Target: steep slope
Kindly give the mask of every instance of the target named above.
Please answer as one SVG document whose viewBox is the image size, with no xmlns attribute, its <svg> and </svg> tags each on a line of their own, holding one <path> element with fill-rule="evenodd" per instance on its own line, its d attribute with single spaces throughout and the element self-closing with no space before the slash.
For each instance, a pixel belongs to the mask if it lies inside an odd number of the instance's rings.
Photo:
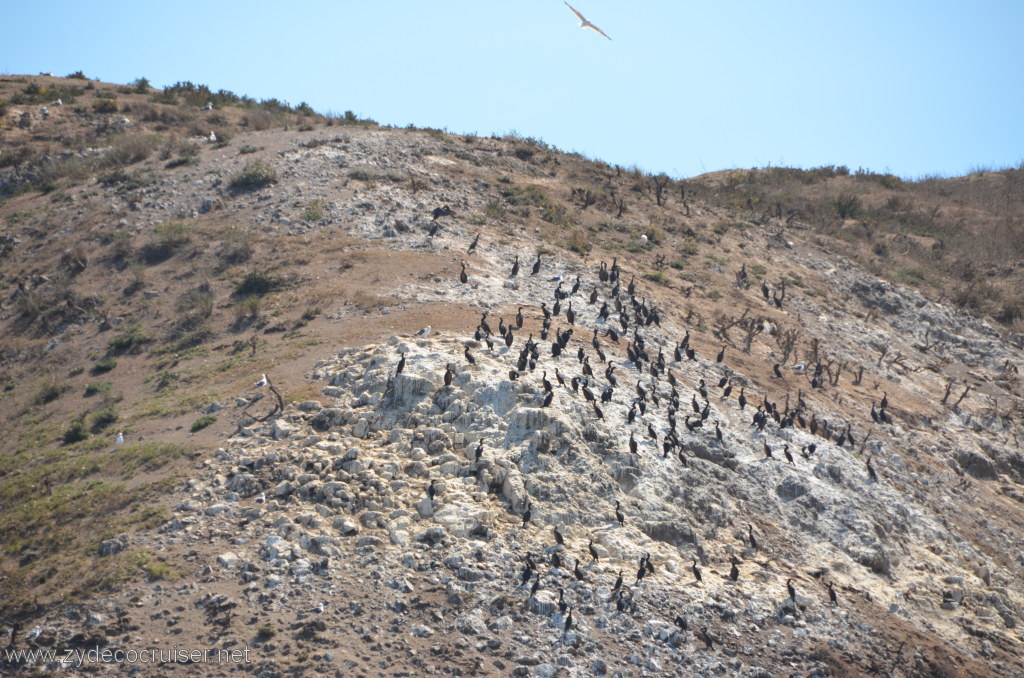
<svg viewBox="0 0 1024 678">
<path fill-rule="evenodd" d="M 317 129 L 238 132 L 227 146 L 196 141 L 194 161 L 170 167 L 150 156 L 131 166 L 133 181 L 71 183 L 47 194 L 21 193 L 0 208 L 15 239 L 5 311 L 6 416 L 26 422 L 5 445 L 5 557 L 6 591 L 33 584 L 43 600 L 13 597 L 3 612 L 26 629 L 41 625 L 40 645 L 134 647 L 171 636 L 178 647 L 249 647 L 258 672 L 600 674 L 865 675 L 1013 675 L 1024 672 L 1017 651 L 1021 597 L 1020 337 L 876 277 L 829 250 L 827 240 L 799 218 L 757 217 L 645 175 L 562 154 L 531 140 L 461 137 L 437 132 L 334 125 Z M 102 510 L 120 518 L 74 542 L 79 558 L 58 559 L 38 538 L 49 526 L 39 514 L 60 507 L 78 527 L 96 503 L 68 507 L 63 485 L 90 499 L 131 490 Z M 129 444 L 115 447 L 96 406 L 82 417 L 96 433 L 58 446 L 61 425 L 105 358 L 117 358 L 104 380 Z M 474 337 L 484 312 L 492 330 L 513 324 L 520 308 L 525 319 L 510 339 Z M 74 587 L 60 574 L 84 569 L 109 577 Z M 45 494 L 29 510 L 13 511 L 20 492 Z M 265 372 L 286 403 L 252 385 Z M 185 430 L 204 415 L 217 421 L 190 438 Z M 574 330 L 557 358 L 551 343 L 568 328 Z M 70 589 L 85 600 L 69 607 L 59 601 Z M 531 335 L 538 349 L 516 368 Z M 32 385 L 41 365 L 54 384 Z M 544 313 L 560 306 L 544 339 Z M 654 570 L 637 577 L 645 553 Z M 775 411 L 755 426 L 753 413 Z"/>
</svg>

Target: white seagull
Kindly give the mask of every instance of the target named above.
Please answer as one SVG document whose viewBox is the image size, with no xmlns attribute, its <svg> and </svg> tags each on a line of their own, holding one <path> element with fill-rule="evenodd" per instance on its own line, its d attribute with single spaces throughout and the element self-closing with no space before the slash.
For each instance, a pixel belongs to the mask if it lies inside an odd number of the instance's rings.
<svg viewBox="0 0 1024 678">
<path fill-rule="evenodd" d="M 41 627 L 37 625 L 25 636 L 26 640 L 33 640 L 37 638 L 41 635 L 42 631 Z"/>
<path fill-rule="evenodd" d="M 124 443 L 124 439 L 123 432 L 119 432 L 115 439 L 115 444 L 122 444 Z"/>
<path fill-rule="evenodd" d="M 428 325 L 415 333 L 415 336 L 428 336 L 430 333 L 432 328 Z"/>
<path fill-rule="evenodd" d="M 268 385 L 268 382 L 266 374 L 261 374 L 261 379 L 254 384 L 255 388 L 262 388 Z"/>
<path fill-rule="evenodd" d="M 639 238 L 642 244 L 646 245 L 647 244 L 649 239 L 648 238 L 645 234 L 641 234 L 640 238 Z"/>
<path fill-rule="evenodd" d="M 791 366 L 791 370 L 792 369 L 796 371 L 804 371 L 805 369 L 805 365 L 804 361 L 799 363 Z"/>
<path fill-rule="evenodd" d="M 261 504 L 266 502 L 266 497 L 265 492 L 261 492 L 253 501 L 257 504 Z"/>
<path fill-rule="evenodd" d="M 580 21 L 580 27 L 585 29 L 588 28 L 592 29 L 603 36 L 610 40 L 612 39 L 595 25 L 588 20 L 578 11 L 566 2 L 565 1 L 566 6 L 575 14 Z"/>
</svg>

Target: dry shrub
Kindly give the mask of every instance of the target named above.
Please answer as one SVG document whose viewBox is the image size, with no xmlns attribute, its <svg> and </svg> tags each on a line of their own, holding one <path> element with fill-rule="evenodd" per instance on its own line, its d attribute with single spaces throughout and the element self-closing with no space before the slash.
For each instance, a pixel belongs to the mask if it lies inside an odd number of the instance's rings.
<svg viewBox="0 0 1024 678">
<path fill-rule="evenodd" d="M 275 118 L 270 112 L 263 110 L 255 110 L 247 113 L 242 122 L 242 125 L 258 131 L 268 129 L 274 126 Z"/>
</svg>

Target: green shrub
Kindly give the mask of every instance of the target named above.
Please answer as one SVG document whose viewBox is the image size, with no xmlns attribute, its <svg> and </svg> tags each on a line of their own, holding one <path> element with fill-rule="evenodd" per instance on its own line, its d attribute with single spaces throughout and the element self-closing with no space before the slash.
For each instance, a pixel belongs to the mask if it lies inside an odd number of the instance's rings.
<svg viewBox="0 0 1024 678">
<path fill-rule="evenodd" d="M 151 87 L 150 81 L 144 77 L 139 77 L 130 83 L 135 93 L 143 94 L 148 92 Z"/>
<path fill-rule="evenodd" d="M 109 99 L 101 99 L 94 102 L 92 106 L 93 110 L 97 113 L 116 113 L 119 109 L 116 101 Z"/>
<path fill-rule="evenodd" d="M 279 279 L 268 272 L 262 271 L 252 271 L 236 286 L 233 295 L 240 298 L 256 296 L 262 296 L 281 288 L 281 282 Z"/>
<path fill-rule="evenodd" d="M 860 214 L 862 206 L 860 199 L 855 195 L 848 193 L 844 193 L 832 200 L 832 205 L 840 219 L 855 219 Z"/>
<path fill-rule="evenodd" d="M 260 189 L 277 181 L 277 174 L 275 169 L 266 161 L 259 159 L 255 159 L 246 163 L 242 171 L 231 178 L 229 185 L 232 189 L 243 191 Z"/>
<path fill-rule="evenodd" d="M 117 410 L 113 404 L 108 404 L 95 411 L 92 416 L 92 432 L 96 433 L 116 422 L 118 418 Z"/>
<path fill-rule="evenodd" d="M 302 218 L 309 221 L 320 221 L 323 217 L 322 202 L 319 200 L 313 200 L 302 213 Z"/>
<path fill-rule="evenodd" d="M 211 425 L 216 422 L 216 417 L 212 415 L 206 415 L 196 420 L 192 425 L 190 430 L 194 433 Z"/>
<path fill-rule="evenodd" d="M 98 361 L 91 369 L 91 374 L 96 375 L 106 373 L 114 369 L 117 365 L 117 361 L 113 356 L 108 356 Z"/>
<path fill-rule="evenodd" d="M 77 71 L 69 74 L 64 77 L 71 79 L 79 79 L 86 80 L 88 79 L 81 70 Z"/>
<path fill-rule="evenodd" d="M 79 418 L 72 423 L 65 431 L 62 437 L 63 444 L 67 445 L 82 441 L 88 438 L 89 433 L 83 418 Z"/>
</svg>

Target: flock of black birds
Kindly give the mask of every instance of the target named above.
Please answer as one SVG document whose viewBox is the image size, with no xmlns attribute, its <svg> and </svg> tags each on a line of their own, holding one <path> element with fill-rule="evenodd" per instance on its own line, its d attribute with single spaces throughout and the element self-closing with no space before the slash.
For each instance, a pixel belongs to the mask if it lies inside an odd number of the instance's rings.
<svg viewBox="0 0 1024 678">
<path fill-rule="evenodd" d="M 662 325 L 659 307 L 638 295 L 634 275 L 626 284 L 616 257 L 610 264 L 600 262 L 596 281 L 587 292 L 580 294 L 583 282 L 578 274 L 568 285 L 560 274 L 548 280 L 555 284 L 550 300 L 539 303 L 541 323 L 537 340 L 529 333 L 508 373 L 509 380 L 520 380 L 541 368 L 538 407 L 551 407 L 557 393 L 574 398 L 582 396 L 599 420 L 607 418 L 601 405 L 616 402 L 620 382 L 615 370 L 635 370 L 636 383 L 620 404 L 627 405 L 628 453 L 639 460 L 648 442 L 656 451 L 660 444 L 662 458 L 675 457 L 685 468 L 689 463 L 680 426 L 692 435 L 706 435 L 718 444 L 725 444 L 721 420 L 713 419 L 713 433 L 708 424 L 713 412 L 710 389 L 718 388 L 717 408 L 732 402 L 744 413 L 748 404 L 754 405 L 750 428 L 762 433 L 789 428 L 806 430 L 820 440 L 800 447 L 799 455 L 812 460 L 821 443 L 831 443 L 841 449 L 867 440 L 854 432 L 850 422 L 834 423 L 812 411 L 801 388 L 793 399 L 787 390 L 781 407 L 765 393 L 755 405 L 746 394 L 747 385 L 740 383 L 739 393 L 733 398 L 735 375 L 726 364 L 727 345 L 723 345 L 710 365 L 717 376 L 699 379 L 686 406 L 681 391 L 687 388 L 672 371 L 673 365 L 702 362 L 687 330 L 668 355 L 659 347 L 656 351 L 644 336 Z M 485 344 L 493 356 L 513 347 L 527 320 L 520 306 L 512 323 L 500 317 L 496 333 L 484 310 L 475 330 L 474 339 Z M 578 339 L 575 353 L 571 346 L 583 306 L 597 309 L 589 343 Z M 624 589 L 620 570 L 611 599 L 621 613 L 636 609 L 635 593 Z M 541 576 L 531 553 L 519 581 L 525 587 L 532 578 L 531 597 L 541 589 Z M 555 545 L 549 555 L 552 568 L 562 568 L 563 534 L 555 527 Z M 877 410 L 872 401 L 871 418 L 874 423 L 892 423 L 886 396 Z M 765 300 L 781 308 L 785 295 L 785 285 L 771 292 L 764 282 L 760 288 Z M 809 369 L 811 390 L 825 387 L 824 366 L 820 363 Z M 647 553 L 641 558 L 634 587 L 655 570 Z M 603 341 L 624 346 L 626 359 L 617 362 L 607 355 Z M 621 527 L 627 519 L 620 501 L 615 502 L 615 519 Z M 732 555 L 729 579 L 738 581 L 740 561 Z M 538 253 L 528 275 L 539 276 L 544 262 Z M 532 505 L 529 500 L 521 517 L 524 529 L 532 520 Z M 456 371 L 450 363 L 444 374 L 444 385 L 450 388 Z M 787 442 L 781 449 L 787 462 L 796 466 L 796 459 Z M 521 266 L 518 254 L 510 266 L 509 277 L 519 276 Z M 762 440 L 766 460 L 776 458 L 766 435 Z M 750 549 L 759 549 L 752 525 L 747 526 Z M 869 480 L 875 482 L 879 478 L 868 456 L 866 463 Z M 470 367 L 477 363 L 467 342 L 463 355 Z M 577 579 L 586 578 L 577 558 L 572 572 Z M 695 559 L 692 570 L 697 584 L 704 579 Z M 479 461 L 484 453 L 484 440 L 479 441 L 474 458 Z M 792 578 L 786 583 L 790 599 L 797 600 Z M 599 560 L 592 538 L 587 546 L 593 561 Z M 461 262 L 460 283 L 467 284 L 466 262 Z M 713 641 L 704 628 L 699 635 L 710 648 Z M 480 236 L 478 232 L 469 247 L 469 253 L 476 251 Z M 838 603 L 830 581 L 827 588 L 831 603 Z M 564 591 L 559 588 L 559 606 L 565 613 Z M 772 366 L 775 378 L 784 379 L 778 364 Z M 570 607 L 565 630 L 573 625 Z M 664 425 L 654 416 L 663 410 Z M 568 375 L 572 366 L 578 366 L 578 374 Z M 549 371 L 554 375 L 557 388 L 548 377 Z M 552 325 L 563 316 L 565 324 Z M 404 366 L 403 357 L 395 374 Z"/>
</svg>

